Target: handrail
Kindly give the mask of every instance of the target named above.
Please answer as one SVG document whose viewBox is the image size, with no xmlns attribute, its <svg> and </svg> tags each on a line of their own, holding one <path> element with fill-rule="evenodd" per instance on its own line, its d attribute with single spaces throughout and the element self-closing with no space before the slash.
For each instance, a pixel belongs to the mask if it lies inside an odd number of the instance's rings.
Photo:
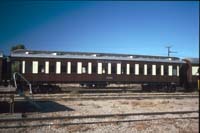
<svg viewBox="0 0 200 133">
<path fill-rule="evenodd" d="M 13 75 L 14 82 L 15 88 L 17 88 L 16 75 L 20 76 L 29 86 L 30 92 L 28 93 L 32 94 L 32 89 L 31 84 L 24 76 L 17 72 L 14 72 Z"/>
</svg>

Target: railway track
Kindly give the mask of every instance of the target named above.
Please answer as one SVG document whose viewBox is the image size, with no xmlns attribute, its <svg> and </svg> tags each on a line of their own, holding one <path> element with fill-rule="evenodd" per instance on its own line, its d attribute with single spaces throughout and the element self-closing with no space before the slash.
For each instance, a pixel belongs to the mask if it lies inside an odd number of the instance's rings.
<svg viewBox="0 0 200 133">
<path fill-rule="evenodd" d="M 42 97 L 49 96 L 65 96 L 70 95 L 74 95 L 78 94 L 76 95 L 89 96 L 93 96 L 98 95 L 98 96 L 117 95 L 198 95 L 198 92 L 186 93 L 179 92 L 173 93 L 162 93 L 158 92 L 148 93 L 132 93 L 128 92 L 130 93 L 86 93 L 82 94 L 78 93 L 63 93 L 59 94 L 61 93 L 51 94 L 34 94 L 34 96 L 44 96 Z"/>
<path fill-rule="evenodd" d="M 150 91 L 150 92 L 142 90 L 141 88 L 135 88 L 137 89 L 133 88 L 120 87 L 116 88 L 100 88 L 96 89 L 92 88 L 93 89 L 89 88 L 82 88 L 78 87 L 80 88 L 61 88 L 61 92 L 54 92 L 57 93 L 71 93 L 75 92 L 84 94 L 85 93 L 121 93 L 125 92 L 138 93 L 145 93 L 149 92 L 147 93 L 156 92 L 166 92 L 166 90 L 154 91 Z M 184 92 L 184 89 L 180 89 L 180 88 L 175 92 Z M 37 93 L 35 94 L 37 94 L 41 93 L 39 92 Z M 42 90 L 41 91 L 42 93 Z"/>
<path fill-rule="evenodd" d="M 108 114 L 88 115 L 83 115 L 69 116 L 65 116 L 45 117 L 24 118 L 10 119 L 0 119 L 0 129 L 7 128 L 5 129 L 12 128 L 23 128 L 34 127 L 53 126 L 66 126 L 73 125 L 88 124 L 92 124 L 111 123 L 117 123 L 128 122 L 147 121 L 160 120 L 167 119 L 165 120 L 174 119 L 198 119 L 199 117 L 198 112 L 199 114 L 199 110 L 195 110 L 197 111 L 184 111 L 164 112 L 153 112 L 137 113 L 133 113 L 113 114 Z"/>
<path fill-rule="evenodd" d="M 199 98 L 199 95 L 195 93 L 190 94 L 182 93 L 113 93 L 105 94 L 107 93 L 93 94 L 71 94 L 65 93 L 67 94 L 42 94 L 44 95 L 39 94 L 35 94 L 33 98 L 35 101 L 39 101 L 56 100 L 67 100 L 65 101 L 74 100 L 105 100 L 130 99 L 175 99 L 192 98 Z M 21 97 L 16 95 L 15 98 L 16 102 L 17 101 L 25 100 Z"/>
<path fill-rule="evenodd" d="M 49 89 L 49 87 L 42 88 L 39 89 L 37 86 L 36 89 L 32 89 L 34 90 L 33 93 L 37 94 L 54 93 L 71 93 L 75 92 L 82 93 L 120 93 L 127 92 L 138 93 L 155 92 L 166 92 L 168 91 L 164 89 L 156 90 L 157 89 L 150 91 L 151 90 L 147 91 L 143 90 L 141 86 L 140 85 L 138 86 L 121 86 L 98 88 L 90 88 L 78 86 L 72 86 L 64 87 L 61 85 L 54 88 L 50 87 L 52 89 Z M 176 90 L 176 92 L 184 92 L 184 88 L 180 87 L 177 87 Z"/>
</svg>

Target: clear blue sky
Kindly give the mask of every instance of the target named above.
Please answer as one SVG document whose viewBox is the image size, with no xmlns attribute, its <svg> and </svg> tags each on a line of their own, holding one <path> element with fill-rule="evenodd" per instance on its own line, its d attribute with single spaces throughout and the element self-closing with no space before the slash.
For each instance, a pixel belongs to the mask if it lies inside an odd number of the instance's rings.
<svg viewBox="0 0 200 133">
<path fill-rule="evenodd" d="M 11 46 L 18 44 L 24 44 L 28 49 L 39 50 L 73 51 L 90 52 L 122 53 L 127 54 L 158 55 L 167 55 L 167 50 L 164 46 L 173 45 L 172 50 L 177 51 L 177 54 L 172 54 L 173 56 L 184 57 L 199 57 L 199 2 L 185 2 L 163 1 L 149 2 L 145 1 L 141 2 L 128 1 L 124 2 L 120 1 L 99 1 L 91 2 L 87 1 L 83 2 L 77 2 L 61 1 L 57 2 L 53 1 L 46 1 L 28 2 L 23 1 L 19 2 L 0 2 L 0 50 L 7 54 L 8 54 Z"/>
</svg>

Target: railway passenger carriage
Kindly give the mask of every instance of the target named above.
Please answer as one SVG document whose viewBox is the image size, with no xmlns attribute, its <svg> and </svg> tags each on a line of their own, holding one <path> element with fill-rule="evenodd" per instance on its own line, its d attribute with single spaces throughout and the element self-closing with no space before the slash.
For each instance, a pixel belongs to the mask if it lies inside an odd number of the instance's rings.
<svg viewBox="0 0 200 133">
<path fill-rule="evenodd" d="M 154 88 L 160 87 L 161 88 L 165 87 L 169 88 L 174 87 L 179 84 L 180 79 L 179 73 L 180 69 L 186 62 L 179 59 L 175 57 L 153 56 L 136 55 L 116 54 L 94 53 L 72 52 L 43 51 L 19 50 L 11 52 L 12 72 L 19 72 L 23 74 L 27 79 L 33 83 L 39 83 L 37 84 L 46 83 L 80 83 L 81 85 L 85 85 L 89 87 L 104 87 L 111 83 L 118 83 L 122 84 L 133 83 L 138 83 L 143 84 L 143 89 L 149 89 L 149 86 L 154 86 Z M 196 63 L 194 67 L 191 68 L 192 74 L 198 74 L 194 72 L 198 69 L 198 63 Z M 191 83 L 193 80 L 197 81 L 196 76 L 195 79 L 191 79 Z"/>
<path fill-rule="evenodd" d="M 4 57 L 3 54 L 0 54 L 0 81 L 1 83 L 9 81 L 12 76 L 12 73 L 16 72 L 20 73 L 33 84 L 41 84 L 64 83 L 79 83 L 86 86 L 91 87 L 104 87 L 111 83 L 127 84 L 132 83 L 138 83 L 142 84 L 143 89 L 149 90 L 152 88 L 156 89 L 175 90 L 176 85 L 180 85 L 186 88 L 197 87 L 197 80 L 199 80 L 199 59 L 195 58 L 188 58 L 181 60 L 176 57 L 154 56 L 135 55 L 117 54 L 94 53 L 72 52 L 44 51 L 40 51 L 24 50 L 17 49 L 11 53 L 10 57 Z"/>
</svg>

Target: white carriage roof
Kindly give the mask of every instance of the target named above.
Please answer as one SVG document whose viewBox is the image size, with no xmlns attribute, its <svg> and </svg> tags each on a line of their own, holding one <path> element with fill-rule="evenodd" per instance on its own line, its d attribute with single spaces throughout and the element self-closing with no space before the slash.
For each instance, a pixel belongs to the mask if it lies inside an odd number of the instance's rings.
<svg viewBox="0 0 200 133">
<path fill-rule="evenodd" d="M 117 60 L 136 61 L 141 61 L 158 62 L 168 62 L 177 63 L 181 63 L 183 62 L 179 59 L 181 58 L 174 57 L 160 56 L 139 55 L 123 54 L 104 53 L 98 53 L 80 52 L 70 52 L 52 51 L 39 51 L 29 50 L 19 49 L 11 52 L 11 57 L 21 57 L 28 58 L 26 57 L 37 58 L 57 58 L 76 59 L 97 59 L 102 60 L 100 59 L 107 60 Z"/>
</svg>

